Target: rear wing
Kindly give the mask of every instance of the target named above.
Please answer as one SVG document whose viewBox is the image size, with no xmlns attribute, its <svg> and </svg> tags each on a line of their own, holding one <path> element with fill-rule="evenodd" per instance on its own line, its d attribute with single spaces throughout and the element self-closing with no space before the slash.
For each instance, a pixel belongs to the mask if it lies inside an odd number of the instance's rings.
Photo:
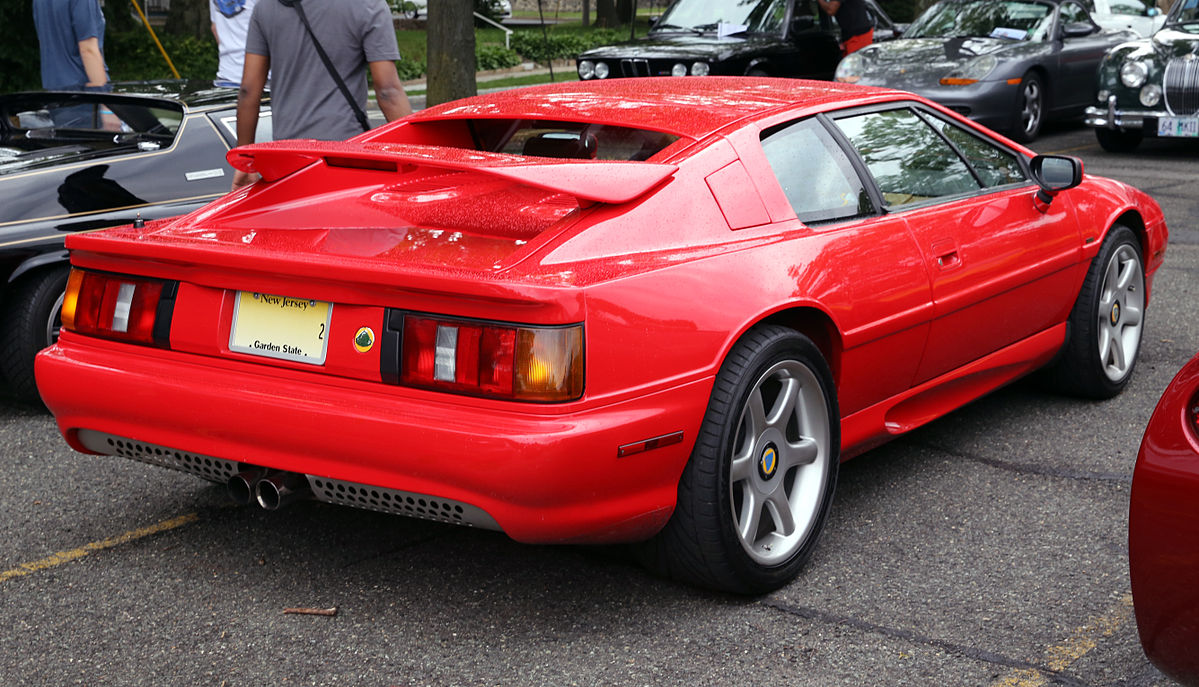
<svg viewBox="0 0 1199 687">
<path fill-rule="evenodd" d="M 230 165 L 241 171 L 261 174 L 264 181 L 273 182 L 316 163 L 323 163 L 328 166 L 398 173 L 421 167 L 427 167 L 484 174 L 529 186 L 570 195 L 581 200 L 612 204 L 628 202 L 646 193 L 676 173 L 679 168 L 673 164 L 621 161 L 583 161 L 572 159 L 539 158 L 429 145 L 386 143 L 330 142 L 308 140 L 287 140 L 238 147 L 226 154 Z"/>
</svg>

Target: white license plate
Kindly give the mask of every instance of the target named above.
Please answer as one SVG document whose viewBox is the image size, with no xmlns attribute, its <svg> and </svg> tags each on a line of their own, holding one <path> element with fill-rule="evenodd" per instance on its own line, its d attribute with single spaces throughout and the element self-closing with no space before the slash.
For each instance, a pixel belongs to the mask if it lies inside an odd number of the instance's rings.
<svg viewBox="0 0 1199 687">
<path fill-rule="evenodd" d="M 251 292 L 239 291 L 236 299 L 229 344 L 229 350 L 255 355 L 320 365 L 325 362 L 328 332 L 333 304 L 328 302 Z"/>
<path fill-rule="evenodd" d="M 1199 117 L 1160 117 L 1158 120 L 1158 137 L 1199 137 Z"/>
</svg>

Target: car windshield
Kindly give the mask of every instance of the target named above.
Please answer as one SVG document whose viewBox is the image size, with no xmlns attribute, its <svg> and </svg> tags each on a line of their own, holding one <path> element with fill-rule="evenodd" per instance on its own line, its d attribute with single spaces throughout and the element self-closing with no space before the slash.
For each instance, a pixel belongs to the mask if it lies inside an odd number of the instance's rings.
<svg viewBox="0 0 1199 687">
<path fill-rule="evenodd" d="M 133 150 L 151 151 L 170 146 L 183 119 L 182 109 L 173 109 L 157 101 L 152 105 L 132 102 L 127 98 L 114 97 L 111 101 L 100 101 L 91 97 L 49 94 L 29 97 L 21 96 L 6 99 L 0 107 L 0 174 L 37 164 L 77 157 L 124 153 Z"/>
<path fill-rule="evenodd" d="M 666 33 L 682 31 L 690 31 L 698 33 L 716 32 L 726 34 L 743 32 L 766 33 L 781 33 L 784 27 L 787 4 L 785 0 L 678 0 L 665 11 L 650 33 Z"/>
<path fill-rule="evenodd" d="M 1176 28 L 1194 33 L 1199 33 L 1199 0 L 1184 0 L 1174 5 L 1166 23 L 1172 25 Z"/>
<path fill-rule="evenodd" d="M 903 35 L 908 38 L 942 37 L 987 37 L 1014 40 L 1040 41 L 1049 35 L 1053 15 L 1051 6 L 1045 3 L 1017 0 L 980 0 L 973 2 L 943 2 L 933 6 L 920 16 Z"/>
</svg>

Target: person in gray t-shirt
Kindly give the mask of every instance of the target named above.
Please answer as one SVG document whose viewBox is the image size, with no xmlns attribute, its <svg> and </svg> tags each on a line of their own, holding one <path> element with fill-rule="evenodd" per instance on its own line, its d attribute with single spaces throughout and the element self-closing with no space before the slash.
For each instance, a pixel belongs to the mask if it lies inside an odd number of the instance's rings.
<svg viewBox="0 0 1199 687">
<path fill-rule="evenodd" d="M 238 97 L 237 124 L 238 145 L 253 144 L 262 95 L 269 73 L 273 135 L 276 140 L 298 138 L 341 140 L 363 132 L 351 108 L 319 56 L 295 8 L 283 5 L 279 0 L 260 0 L 253 10 L 246 40 L 245 64 Z M 394 63 L 400 58 L 390 12 L 385 0 L 301 0 L 310 26 L 353 97 L 365 109 L 367 94 L 366 70 L 369 66 L 378 104 L 388 122 L 410 114 L 412 110 Z M 254 182 L 258 175 L 237 171 L 234 176 L 233 189 Z"/>
</svg>

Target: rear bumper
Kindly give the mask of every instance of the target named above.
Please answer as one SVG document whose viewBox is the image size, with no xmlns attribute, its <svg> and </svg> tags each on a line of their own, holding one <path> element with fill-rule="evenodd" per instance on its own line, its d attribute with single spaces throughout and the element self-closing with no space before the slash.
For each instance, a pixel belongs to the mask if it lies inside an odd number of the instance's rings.
<svg viewBox="0 0 1199 687">
<path fill-rule="evenodd" d="M 66 439 L 75 450 L 139 457 L 97 444 L 97 433 L 159 448 L 293 472 L 352 485 L 363 485 L 462 504 L 486 514 L 473 524 L 485 524 L 488 519 L 514 539 L 527 542 L 597 542 L 638 540 L 650 536 L 663 526 L 674 508 L 677 484 L 705 411 L 713 379 L 707 378 L 609 405 L 566 412 L 557 407 L 468 399 L 379 384 L 95 340 L 64 332 L 58 344 L 39 354 L 35 367 L 40 391 Z M 682 431 L 683 441 L 619 458 L 618 447 Z M 187 470 L 218 482 L 224 473 Z"/>
</svg>

